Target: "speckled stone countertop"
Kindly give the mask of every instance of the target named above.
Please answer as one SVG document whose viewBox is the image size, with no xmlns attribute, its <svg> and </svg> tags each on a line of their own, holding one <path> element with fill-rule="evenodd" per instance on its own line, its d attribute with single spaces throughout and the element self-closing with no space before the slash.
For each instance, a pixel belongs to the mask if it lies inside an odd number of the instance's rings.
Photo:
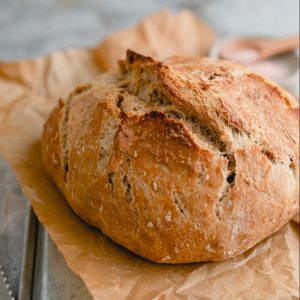
<svg viewBox="0 0 300 300">
<path fill-rule="evenodd" d="M 275 36 L 281 36 L 293 34 L 299 32 L 299 0 L 245 0 L 241 1 L 233 0 L 154 0 L 150 1 L 132 0 L 127 1 L 117 0 L 104 1 L 88 0 L 0 0 L 0 61 L 31 58 L 49 53 L 55 50 L 75 47 L 92 46 L 112 31 L 134 24 L 141 18 L 148 14 L 164 8 L 168 8 L 175 11 L 185 8 L 191 10 L 210 24 L 220 36 L 253 35 L 257 34 Z M 27 204 L 16 182 L 10 166 L 0 158 L 0 262 L 7 274 L 14 296 L 18 295 L 20 276 L 20 269 L 22 258 L 22 249 L 24 241 L 24 223 Z M 59 268 L 63 261 L 56 249 L 50 253 Z M 57 280 L 62 280 L 65 275 L 63 271 Z"/>
</svg>

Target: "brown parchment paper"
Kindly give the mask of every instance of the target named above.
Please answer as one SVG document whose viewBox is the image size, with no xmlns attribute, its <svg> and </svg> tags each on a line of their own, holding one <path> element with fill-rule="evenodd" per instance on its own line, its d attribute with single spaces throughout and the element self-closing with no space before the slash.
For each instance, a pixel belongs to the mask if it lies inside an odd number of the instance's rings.
<svg viewBox="0 0 300 300">
<path fill-rule="evenodd" d="M 118 31 L 112 34 L 102 41 L 96 51 L 96 57 L 97 61 L 103 69 L 116 69 L 118 59 L 123 58 L 128 48 L 134 49 L 139 53 L 150 56 L 154 58 L 165 59 L 172 55 L 188 55 L 203 56 L 208 54 L 213 42 L 215 38 L 215 33 L 210 27 L 188 11 L 183 11 L 175 17 L 168 11 L 164 10 L 159 13 L 147 17 L 140 23 L 134 27 Z"/>
<path fill-rule="evenodd" d="M 75 85 L 91 80 L 101 72 L 100 66 L 107 68 L 115 65 L 113 59 L 122 55 L 123 47 L 129 47 L 139 51 L 139 41 L 147 42 L 147 46 L 143 49 L 152 54 L 155 48 L 157 58 L 173 52 L 178 54 L 177 45 L 195 37 L 196 42 L 191 42 L 188 50 L 193 54 L 205 53 L 209 44 L 208 39 L 212 40 L 209 29 L 188 12 L 182 12 L 176 17 L 167 12 L 160 12 L 147 18 L 140 25 L 123 32 L 121 40 L 132 40 L 133 44 L 122 42 L 120 51 L 116 38 L 120 33 L 113 34 L 111 44 L 109 37 L 95 49 L 72 50 L 54 53 L 48 56 L 34 60 L 9 63 L 0 63 L 0 152 L 11 164 L 24 194 L 31 204 L 39 220 L 45 227 L 72 270 L 81 277 L 94 299 L 272 299 L 298 299 L 299 281 L 299 227 L 291 222 L 274 235 L 243 254 L 227 261 L 215 263 L 203 263 L 180 265 L 162 265 L 153 263 L 137 256 L 112 242 L 99 231 L 87 225 L 74 214 L 45 172 L 40 157 L 40 139 L 43 125 L 50 111 L 57 102 L 58 97 L 65 97 Z M 157 32 L 158 24 L 163 18 L 170 26 L 159 34 L 159 39 L 170 38 L 168 51 L 160 50 L 159 45 L 164 48 L 153 32 Z M 105 58 L 108 53 L 113 53 L 107 59 L 107 65 L 99 65 L 99 57 Z M 140 28 L 145 26 L 152 39 L 146 39 Z M 183 34 L 190 31 L 194 34 L 187 37 Z M 202 34 L 206 42 L 198 37 Z M 184 18 L 185 22 L 178 22 Z M 210 38 L 205 38 L 206 33 Z"/>
</svg>

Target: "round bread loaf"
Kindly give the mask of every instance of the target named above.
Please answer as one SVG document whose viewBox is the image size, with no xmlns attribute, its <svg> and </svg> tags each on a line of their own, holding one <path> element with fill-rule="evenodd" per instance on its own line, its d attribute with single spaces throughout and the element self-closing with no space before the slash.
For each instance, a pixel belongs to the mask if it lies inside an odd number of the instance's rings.
<svg viewBox="0 0 300 300">
<path fill-rule="evenodd" d="M 144 257 L 155 262 L 178 263 L 222 260 L 240 254 L 275 232 L 291 219 L 298 210 L 299 123 L 298 108 L 292 97 L 275 84 L 235 63 L 205 58 L 174 57 L 162 63 L 128 50 L 126 60 L 121 62 L 119 72 L 102 74 L 94 83 L 76 88 L 65 101 L 61 100 L 50 116 L 45 126 L 42 141 L 42 157 L 47 170 L 75 212 L 88 223 L 98 228 L 106 235 L 119 244 Z"/>
</svg>

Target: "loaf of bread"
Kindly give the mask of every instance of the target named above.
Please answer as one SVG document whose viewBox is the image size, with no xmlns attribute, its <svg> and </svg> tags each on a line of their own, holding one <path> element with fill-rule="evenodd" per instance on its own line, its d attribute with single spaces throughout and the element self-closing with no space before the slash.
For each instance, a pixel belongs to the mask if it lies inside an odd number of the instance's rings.
<svg viewBox="0 0 300 300">
<path fill-rule="evenodd" d="M 278 230 L 292 218 L 299 209 L 298 169 L 299 165 L 299 111 L 294 99 L 277 85 L 233 62 L 191 57 L 173 57 L 163 63 L 128 50 L 126 60 L 121 62 L 117 73 L 105 73 L 92 83 L 77 87 L 65 101 L 60 100 L 45 125 L 42 140 L 42 156 L 46 169 L 72 208 L 84 221 L 96 227 L 118 244 L 150 260 L 162 263 L 179 263 L 222 260 L 240 254 Z"/>
</svg>

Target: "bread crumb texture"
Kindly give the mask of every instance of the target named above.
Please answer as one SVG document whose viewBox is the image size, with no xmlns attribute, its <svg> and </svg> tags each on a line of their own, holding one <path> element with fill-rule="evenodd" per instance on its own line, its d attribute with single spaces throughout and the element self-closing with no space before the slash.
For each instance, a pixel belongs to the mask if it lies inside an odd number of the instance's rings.
<svg viewBox="0 0 300 300">
<path fill-rule="evenodd" d="M 221 260 L 238 255 L 272 234 L 289 221 L 299 208 L 299 177 L 299 110 L 294 100 L 277 85 L 233 62 L 192 57 L 172 57 L 163 63 L 128 50 L 126 59 L 122 61 L 118 72 L 103 74 L 92 83 L 76 88 L 66 100 L 60 100 L 45 125 L 42 142 L 42 156 L 47 170 L 75 212 L 88 223 L 98 228 L 111 239 L 143 257 L 156 262 L 177 263 Z"/>
</svg>

